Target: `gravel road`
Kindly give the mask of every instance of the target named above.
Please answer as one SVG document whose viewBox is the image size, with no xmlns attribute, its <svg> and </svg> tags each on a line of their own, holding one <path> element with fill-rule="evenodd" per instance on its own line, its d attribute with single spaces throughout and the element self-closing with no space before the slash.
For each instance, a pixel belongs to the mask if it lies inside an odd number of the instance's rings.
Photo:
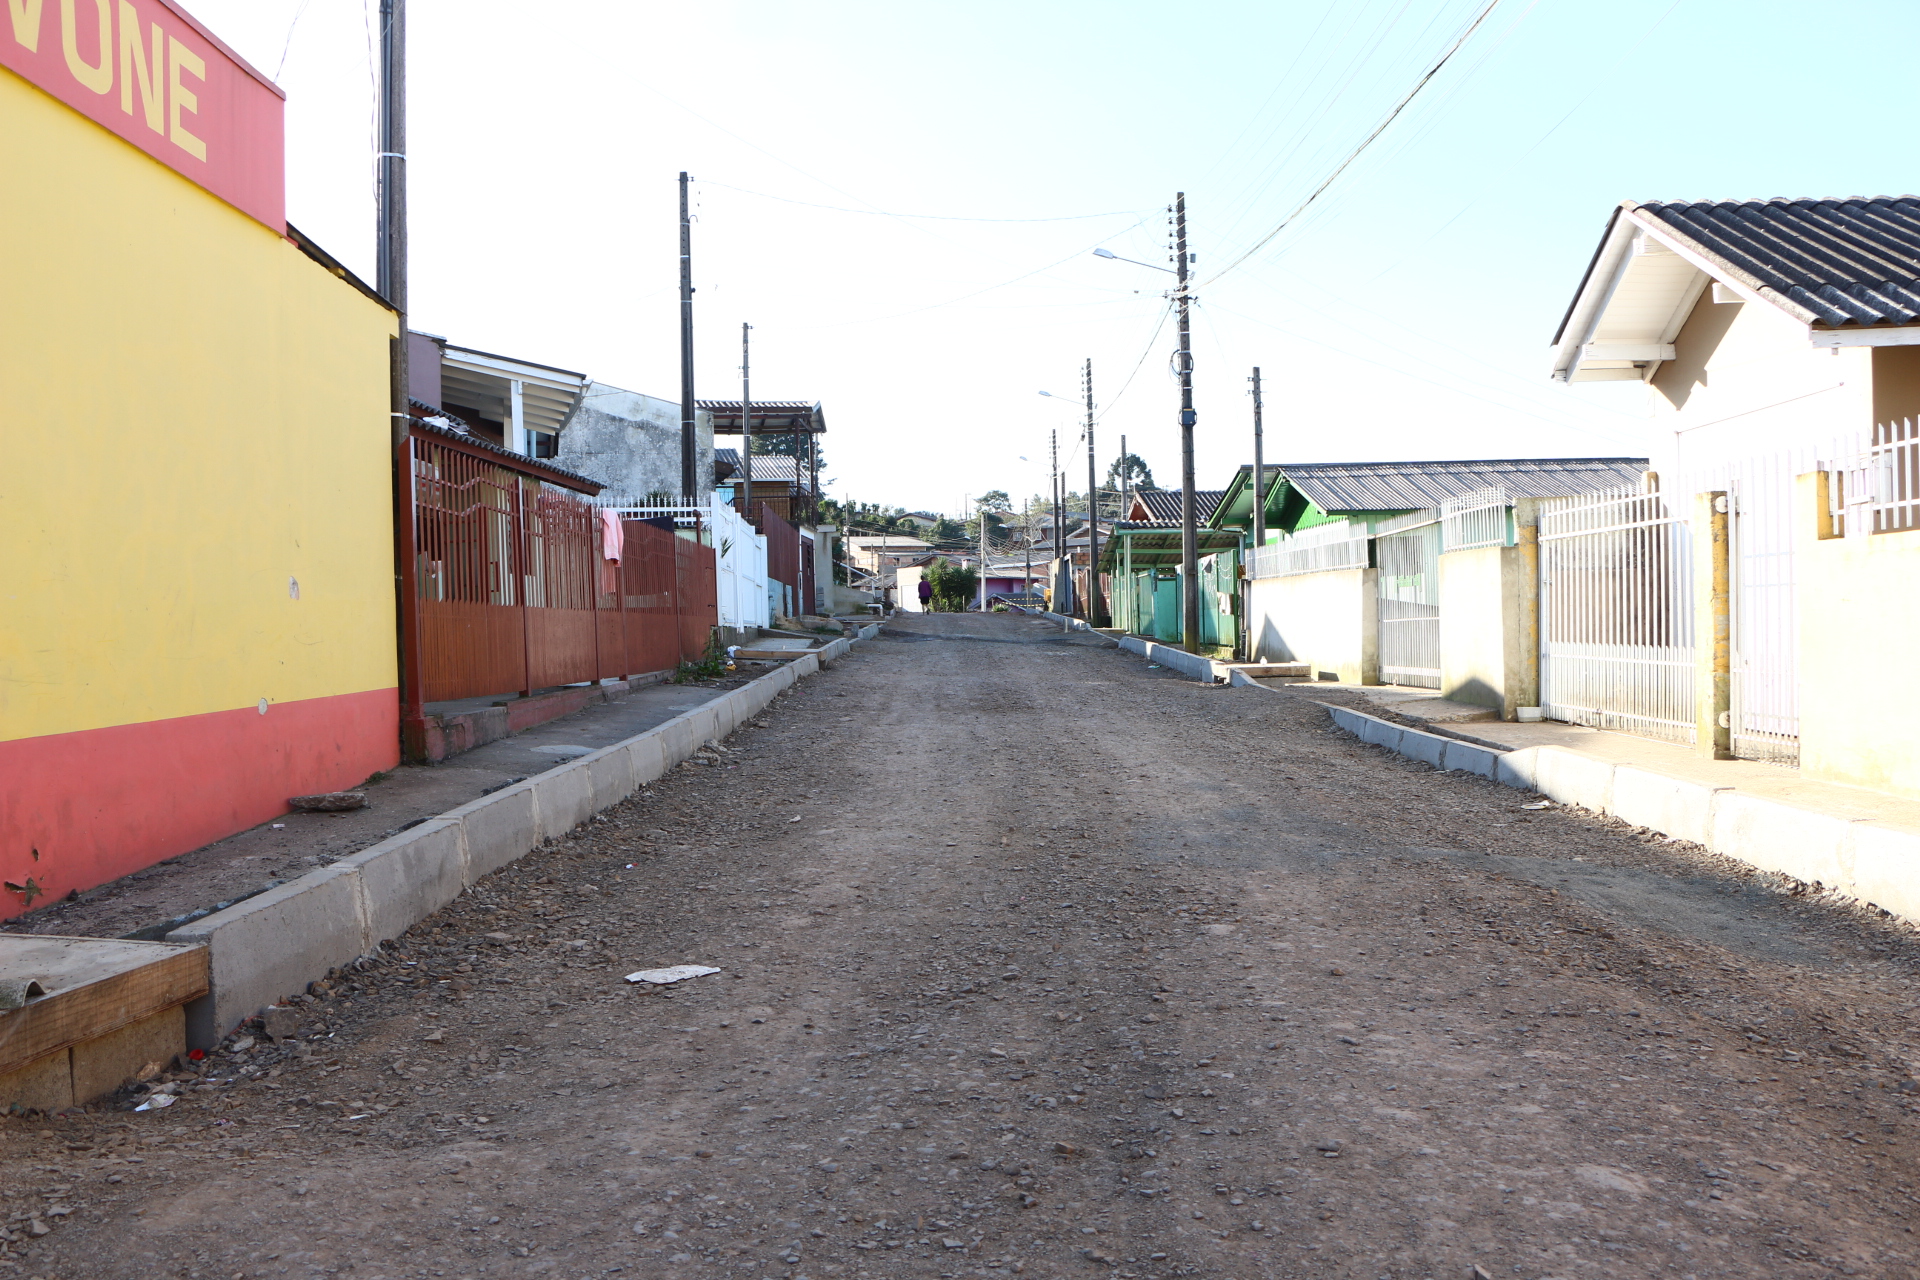
<svg viewBox="0 0 1920 1280">
<path fill-rule="evenodd" d="M 179 1277 L 1073 1277 L 1896 1277 L 1920 1273 L 1913 1221 L 1919 945 L 1895 923 L 1589 814 L 1527 807 L 1533 796 L 1386 756 L 1333 729 L 1310 692 L 1205 687 L 1034 619 L 906 616 L 732 737 L 716 765 L 690 766 L 516 865 L 302 1004 L 299 1036 L 216 1053 L 168 1109 L 0 1122 L 8 1274 L 68 1280 Z M 688 961 L 722 970 L 659 990 L 627 984 L 628 971 Z"/>
</svg>

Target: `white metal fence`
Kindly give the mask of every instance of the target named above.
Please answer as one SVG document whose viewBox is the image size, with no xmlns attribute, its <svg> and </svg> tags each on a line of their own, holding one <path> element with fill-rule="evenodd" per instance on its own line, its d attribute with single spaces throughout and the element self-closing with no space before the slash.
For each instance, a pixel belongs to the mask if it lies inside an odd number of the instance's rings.
<svg viewBox="0 0 1920 1280">
<path fill-rule="evenodd" d="M 715 548 L 717 613 L 719 625 L 729 628 L 771 625 L 766 539 L 727 502 L 717 500 L 709 507 L 615 505 L 624 519 L 672 519 L 678 529 L 696 529 L 702 542 Z"/>
<path fill-rule="evenodd" d="M 1443 551 L 1451 551 L 1515 545 L 1511 499 L 1503 489 L 1491 488 L 1444 501 L 1439 510 Z"/>
<path fill-rule="evenodd" d="M 1247 576 L 1255 579 L 1281 577 L 1343 569 L 1363 569 L 1369 567 L 1369 532 L 1366 525 L 1341 521 L 1314 527 L 1265 546 L 1251 549 L 1247 556 Z"/>
<path fill-rule="evenodd" d="M 1659 494 L 1622 488 L 1543 504 L 1540 520 L 1540 669 L 1543 710 L 1551 718 L 1691 744 L 1695 736 L 1695 682 L 1690 529 Z"/>
<path fill-rule="evenodd" d="M 1385 683 L 1437 689 L 1441 686 L 1441 604 L 1438 569 L 1441 550 L 1441 526 L 1436 513 L 1429 513 L 1426 522 L 1409 527 L 1399 521 L 1390 526 L 1399 530 L 1376 539 L 1377 626 L 1381 678 Z"/>
<path fill-rule="evenodd" d="M 1830 512 L 1836 534 L 1859 536 L 1920 528 L 1920 423 L 1907 419 L 1877 425 L 1872 444 L 1852 449 L 1832 459 L 1829 489 Z"/>
</svg>

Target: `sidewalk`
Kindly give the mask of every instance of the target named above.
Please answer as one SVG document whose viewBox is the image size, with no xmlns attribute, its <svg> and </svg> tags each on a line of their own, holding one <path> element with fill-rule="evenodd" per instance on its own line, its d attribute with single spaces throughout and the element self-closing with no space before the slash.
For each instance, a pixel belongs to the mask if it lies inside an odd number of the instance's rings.
<svg viewBox="0 0 1920 1280">
<path fill-rule="evenodd" d="M 1742 862 L 1870 904 L 1908 921 L 1920 923 L 1920 802 L 1882 793 L 1805 779 L 1791 767 L 1747 761 L 1711 761 L 1684 746 L 1556 722 L 1523 724 L 1498 721 L 1489 710 L 1443 700 L 1425 690 L 1298 681 L 1234 680 L 1236 686 L 1322 701 L 1338 726 L 1368 742 L 1442 769 L 1467 771 L 1699 845 Z"/>
</svg>

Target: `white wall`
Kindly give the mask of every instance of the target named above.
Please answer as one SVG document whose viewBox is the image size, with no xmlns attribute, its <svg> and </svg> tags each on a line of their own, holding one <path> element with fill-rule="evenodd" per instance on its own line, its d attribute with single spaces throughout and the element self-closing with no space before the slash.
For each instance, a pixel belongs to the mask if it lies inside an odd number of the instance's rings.
<svg viewBox="0 0 1920 1280">
<path fill-rule="evenodd" d="M 1343 682 L 1373 684 L 1379 681 L 1377 645 L 1377 570 L 1349 569 L 1250 581 L 1248 628 L 1251 654 L 1256 661 L 1304 661 L 1313 675 L 1331 671 Z"/>
<path fill-rule="evenodd" d="M 1715 304 L 1711 289 L 1704 292 L 1675 340 L 1676 358 L 1658 367 L 1647 394 L 1655 433 L 1652 467 L 1661 473 L 1702 469 L 1730 459 L 1769 454 L 1867 430 L 1873 417 L 1872 354 L 1869 348 L 1813 348 L 1806 327 L 1772 307 L 1757 303 Z"/>
</svg>

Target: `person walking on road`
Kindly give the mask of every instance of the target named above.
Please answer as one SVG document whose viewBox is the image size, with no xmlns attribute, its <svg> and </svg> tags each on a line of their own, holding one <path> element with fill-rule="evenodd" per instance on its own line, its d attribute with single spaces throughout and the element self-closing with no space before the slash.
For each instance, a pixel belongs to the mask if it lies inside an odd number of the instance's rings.
<svg viewBox="0 0 1920 1280">
<path fill-rule="evenodd" d="M 918 596 L 922 612 L 932 612 L 931 603 L 933 591 L 930 581 L 923 576 L 918 583 Z"/>
</svg>

